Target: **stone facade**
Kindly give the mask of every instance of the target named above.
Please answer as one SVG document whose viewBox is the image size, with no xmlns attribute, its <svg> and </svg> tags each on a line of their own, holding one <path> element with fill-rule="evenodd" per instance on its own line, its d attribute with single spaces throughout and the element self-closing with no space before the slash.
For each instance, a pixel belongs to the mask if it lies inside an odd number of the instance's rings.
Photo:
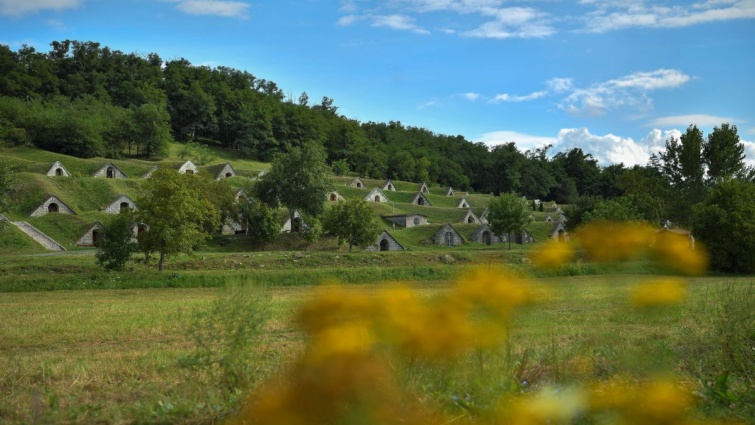
<svg viewBox="0 0 755 425">
<path fill-rule="evenodd" d="M 362 188 L 366 188 L 366 186 L 359 177 L 357 177 L 348 185 L 349 187 Z"/>
<path fill-rule="evenodd" d="M 419 188 L 419 192 L 424 194 L 428 194 L 430 193 L 429 188 L 425 182 L 421 183 L 421 184 Z"/>
<path fill-rule="evenodd" d="M 132 199 L 125 195 L 121 195 L 113 202 L 102 210 L 109 214 L 118 214 L 125 209 L 136 210 L 136 205 Z"/>
<path fill-rule="evenodd" d="M 420 214 L 405 214 L 401 215 L 383 216 L 383 218 L 393 223 L 398 226 L 403 227 L 413 227 L 428 224 L 427 216 Z"/>
<path fill-rule="evenodd" d="M 382 191 L 382 190 L 378 188 L 374 188 L 364 199 L 369 202 L 386 202 L 390 201 L 388 199 Z"/>
<path fill-rule="evenodd" d="M 451 246 L 455 246 L 464 244 L 465 242 L 461 235 L 450 224 L 446 223 L 437 231 L 433 237 L 433 243 L 437 245 Z"/>
<path fill-rule="evenodd" d="M 559 219 L 551 231 L 550 236 L 551 239 L 561 242 L 569 241 L 569 235 L 565 227 L 565 219 L 561 215 Z"/>
<path fill-rule="evenodd" d="M 306 228 L 306 223 L 304 222 L 300 213 L 298 210 L 294 210 L 294 216 L 293 231 L 292 228 L 292 224 L 291 219 L 288 213 L 286 213 L 286 217 L 281 227 L 281 233 L 300 232 L 305 226 Z"/>
<path fill-rule="evenodd" d="M 326 195 L 326 199 L 328 202 L 332 202 L 345 201 L 345 198 L 336 191 L 332 191 Z"/>
<path fill-rule="evenodd" d="M 229 162 L 228 162 L 221 167 L 218 167 L 219 169 L 216 174 L 215 177 L 216 180 L 219 180 L 236 176 L 237 174 L 232 166 Z"/>
<path fill-rule="evenodd" d="M 384 230 L 379 236 L 374 244 L 369 246 L 364 249 L 370 251 L 397 251 L 404 250 L 404 247 L 393 238 L 388 232 Z"/>
<path fill-rule="evenodd" d="M 76 214 L 72 209 L 60 200 L 60 199 L 53 195 L 49 197 L 30 213 L 30 217 L 40 217 L 45 215 L 49 213 L 72 214 Z"/>
<path fill-rule="evenodd" d="M 452 187 L 449 187 L 447 191 L 446 190 L 446 195 L 447 197 L 454 196 L 454 191 Z"/>
<path fill-rule="evenodd" d="M 100 168 L 92 174 L 93 177 L 110 178 L 119 179 L 123 179 L 127 178 L 127 175 L 121 171 L 118 167 L 111 163 L 106 163 Z"/>
<path fill-rule="evenodd" d="M 457 208 L 471 208 L 471 207 L 465 198 L 462 198 L 457 205 Z"/>
<path fill-rule="evenodd" d="M 187 161 L 182 164 L 178 167 L 178 172 L 182 174 L 197 174 L 199 171 L 198 167 L 191 161 Z"/>
<path fill-rule="evenodd" d="M 385 182 L 386 183 L 382 186 L 382 190 L 392 191 L 396 191 L 396 190 L 395 186 L 391 180 L 389 180 Z"/>
<path fill-rule="evenodd" d="M 99 242 L 104 228 L 103 224 L 99 222 L 95 222 L 75 243 L 76 246 L 93 247 L 99 246 Z"/>
<path fill-rule="evenodd" d="M 429 206 L 433 206 L 423 192 L 420 191 L 413 197 L 410 203 L 416 205 Z"/>
<path fill-rule="evenodd" d="M 467 212 L 462 218 L 459 223 L 472 224 L 480 224 L 480 221 L 476 216 L 471 209 L 467 211 Z"/>
<path fill-rule="evenodd" d="M 471 241 L 487 245 L 502 243 L 502 239 L 498 236 L 494 234 L 492 230 L 488 224 L 483 224 L 477 227 L 470 237 Z"/>
<path fill-rule="evenodd" d="M 513 232 L 506 235 L 502 235 L 502 242 L 507 242 L 511 241 L 511 243 L 520 244 L 530 244 L 535 242 L 534 238 L 525 228 L 521 233 Z"/>
<path fill-rule="evenodd" d="M 60 161 L 55 161 L 45 175 L 52 177 L 69 177 L 71 176 L 70 172 L 66 169 Z"/>
</svg>

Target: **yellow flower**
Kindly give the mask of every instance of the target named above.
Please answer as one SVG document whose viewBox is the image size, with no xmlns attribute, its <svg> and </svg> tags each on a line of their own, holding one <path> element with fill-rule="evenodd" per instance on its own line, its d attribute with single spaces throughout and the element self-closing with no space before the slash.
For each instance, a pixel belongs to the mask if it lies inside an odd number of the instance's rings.
<svg viewBox="0 0 755 425">
<path fill-rule="evenodd" d="M 497 315 L 502 319 L 506 319 L 514 308 L 528 304 L 534 301 L 533 293 L 524 283 L 507 272 L 500 270 L 487 270 L 483 268 L 477 268 L 468 272 L 460 278 L 455 292 L 450 295 L 457 303 L 466 303 L 471 306 L 479 306 Z"/>
<path fill-rule="evenodd" d="M 648 425 L 685 424 L 686 410 L 691 407 L 692 399 L 688 392 L 672 381 L 661 379 L 641 385 L 635 385 L 624 382 L 607 382 L 593 388 L 590 392 L 590 411 L 595 412 L 609 410 L 617 413 L 625 420 L 619 422 Z"/>
<path fill-rule="evenodd" d="M 683 273 L 690 275 L 699 275 L 704 273 L 708 266 L 708 257 L 707 252 L 701 244 L 694 245 L 688 235 L 674 233 L 666 231 L 656 233 L 656 236 L 653 251 L 661 262 Z"/>
<path fill-rule="evenodd" d="M 369 315 L 372 304 L 371 300 L 366 296 L 353 290 L 348 290 L 339 285 L 329 284 L 317 288 L 309 300 L 303 304 L 299 311 L 297 319 L 299 325 L 306 331 L 312 333 L 341 322 L 359 320 Z"/>
<path fill-rule="evenodd" d="M 326 361 L 334 357 L 349 356 L 360 356 L 367 355 L 375 344 L 375 338 L 368 326 L 364 323 L 346 323 L 332 326 L 321 330 L 315 335 L 311 343 L 311 350 L 308 357 L 311 361 L 317 362 L 322 361 Z"/>
<path fill-rule="evenodd" d="M 683 280 L 674 278 L 665 278 L 648 281 L 643 283 L 634 288 L 631 295 L 631 303 L 636 307 L 645 307 L 665 305 L 676 303 L 682 300 L 686 294 L 686 285 Z"/>
<path fill-rule="evenodd" d="M 591 258 L 597 261 L 609 261 L 626 260 L 636 256 L 650 245 L 652 234 L 652 230 L 646 225 L 639 223 L 592 222 L 581 227 L 576 231 L 576 238 Z"/>
<path fill-rule="evenodd" d="M 499 415 L 502 420 L 500 423 L 520 425 L 556 423 L 567 423 L 586 410 L 588 406 L 587 394 L 582 390 L 577 389 L 557 390 L 550 388 L 546 388 L 536 395 L 517 400 L 512 403 L 504 404 Z"/>
<path fill-rule="evenodd" d="M 571 260 L 574 252 L 570 244 L 552 241 L 538 247 L 532 255 L 531 258 L 533 265 L 540 268 L 552 269 L 557 268 L 567 263 Z"/>
</svg>

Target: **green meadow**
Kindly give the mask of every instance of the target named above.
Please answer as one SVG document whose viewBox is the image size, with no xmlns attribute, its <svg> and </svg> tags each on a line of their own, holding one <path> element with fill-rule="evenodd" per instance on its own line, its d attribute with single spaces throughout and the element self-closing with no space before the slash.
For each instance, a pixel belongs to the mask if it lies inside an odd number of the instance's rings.
<svg viewBox="0 0 755 425">
<path fill-rule="evenodd" d="M 203 322 L 196 320 L 221 302 L 234 304 L 239 297 L 223 297 L 223 288 L 122 289 L 2 293 L 0 301 L 0 422 L 11 424 L 40 423 L 213 423 L 232 415 L 255 387 L 276 377 L 302 350 L 307 338 L 294 322 L 296 308 L 311 296 L 312 286 L 262 286 L 249 274 L 235 290 L 252 291 L 258 306 L 268 312 L 264 322 L 244 347 L 248 361 L 247 381 L 230 385 L 214 365 L 188 367 L 187 359 L 199 349 L 196 338 Z M 628 302 L 629 291 L 646 277 L 630 275 L 543 278 L 531 283 L 538 299 L 536 304 L 515 311 L 507 345 L 459 358 L 451 365 L 433 368 L 417 365 L 402 372 L 407 385 L 416 390 L 424 403 L 435 406 L 460 419 L 474 419 L 503 393 L 534 391 L 546 385 L 566 387 L 580 380 L 627 376 L 638 380 L 670 372 L 695 391 L 695 416 L 755 423 L 755 398 L 752 374 L 755 358 L 752 354 L 755 284 L 752 278 L 706 277 L 689 279 L 689 296 L 680 304 L 647 311 L 632 310 Z M 448 291 L 450 283 L 444 281 L 409 284 L 421 297 L 431 299 Z M 381 284 L 352 285 L 369 297 L 377 292 Z M 461 394 L 465 402 L 455 402 Z"/>
</svg>

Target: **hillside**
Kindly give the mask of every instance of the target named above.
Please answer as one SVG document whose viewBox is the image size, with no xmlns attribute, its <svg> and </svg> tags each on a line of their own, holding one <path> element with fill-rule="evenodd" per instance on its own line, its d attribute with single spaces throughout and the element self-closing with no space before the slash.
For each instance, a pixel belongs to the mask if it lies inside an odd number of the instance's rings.
<svg viewBox="0 0 755 425">
<path fill-rule="evenodd" d="M 113 217 L 105 209 L 123 195 L 132 200 L 138 199 L 140 186 L 145 180 L 144 175 L 157 166 L 178 169 L 187 160 L 178 157 L 182 144 L 170 143 L 166 159 L 151 161 L 132 159 L 112 160 L 98 157 L 83 159 L 28 147 L 19 147 L 3 150 L 2 155 L 11 165 L 17 184 L 7 216 L 10 221 L 26 221 L 70 250 L 91 249 L 76 246 L 76 242 L 96 222 L 107 223 Z M 369 203 L 379 217 L 407 214 L 420 214 L 426 217 L 427 225 L 405 229 L 386 219 L 380 219 L 380 224 L 406 249 L 418 250 L 438 249 L 429 242 L 444 223 L 451 223 L 466 242 L 466 249 L 490 249 L 483 245 L 470 242 L 470 236 L 479 225 L 461 222 L 471 214 L 479 220 L 486 208 L 490 195 L 454 191 L 451 196 L 449 188 L 430 184 L 428 193 L 423 194 L 426 205 L 411 204 L 422 183 L 394 180 L 395 191 L 383 190 L 387 202 Z M 225 179 L 232 187 L 241 188 L 251 185 L 260 172 L 269 169 L 269 164 L 243 158 L 232 150 L 216 147 L 212 149 L 213 160 L 196 168 L 197 172 L 213 175 L 228 163 L 238 175 Z M 283 239 L 267 245 L 257 245 L 244 235 L 214 237 L 204 249 L 212 251 L 220 249 L 224 251 L 259 249 L 302 249 L 301 245 Z M 345 199 L 356 198 L 363 199 L 373 188 L 382 188 L 387 180 L 361 178 L 363 188 L 351 187 L 357 175 L 339 176 L 331 175 L 333 189 Z M 41 248 L 15 228 L 0 236 L 0 252 L 42 252 Z M 545 213 L 533 212 L 533 221 L 528 230 L 538 242 L 546 240 L 553 225 L 545 220 L 555 206 L 547 203 Z M 52 195 L 75 214 L 50 214 L 34 217 L 29 215 Z M 109 163 L 125 174 L 126 178 L 110 178 L 94 177 L 93 173 Z M 57 160 L 71 176 L 67 177 L 50 176 L 46 174 Z M 335 249 L 332 244 L 326 242 L 307 247 L 309 249 Z"/>
</svg>

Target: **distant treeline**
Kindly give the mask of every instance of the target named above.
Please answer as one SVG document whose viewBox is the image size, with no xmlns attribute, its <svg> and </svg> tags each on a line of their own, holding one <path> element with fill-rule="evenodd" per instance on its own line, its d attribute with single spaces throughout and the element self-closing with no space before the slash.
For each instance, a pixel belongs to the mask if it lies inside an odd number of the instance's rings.
<svg viewBox="0 0 755 425">
<path fill-rule="evenodd" d="M 287 98 L 275 82 L 257 78 L 248 72 L 225 67 L 194 66 L 185 59 L 164 62 L 155 52 L 145 56 L 112 50 L 97 43 L 65 40 L 51 43 L 52 49 L 45 54 L 25 45 L 17 51 L 0 44 L 0 142 L 8 145 L 31 144 L 44 149 L 81 157 L 103 156 L 112 157 L 132 156 L 157 157 L 163 155 L 168 141 L 210 141 L 235 150 L 246 157 L 269 161 L 277 154 L 313 140 L 326 148 L 328 163 L 343 171 L 345 166 L 365 177 L 434 182 L 459 189 L 487 193 L 513 192 L 527 197 L 569 203 L 581 195 L 613 198 L 625 193 L 616 180 L 629 170 L 620 164 L 602 168 L 591 155 L 577 148 L 549 157 L 547 148 L 524 152 L 519 151 L 513 142 L 490 149 L 482 143 L 472 143 L 463 137 L 436 134 L 426 129 L 406 126 L 399 122 L 379 123 L 361 123 L 338 114 L 333 99 L 326 97 L 312 103 L 305 92 L 296 99 Z M 635 173 L 655 175 L 657 167 L 635 167 Z"/>
</svg>

